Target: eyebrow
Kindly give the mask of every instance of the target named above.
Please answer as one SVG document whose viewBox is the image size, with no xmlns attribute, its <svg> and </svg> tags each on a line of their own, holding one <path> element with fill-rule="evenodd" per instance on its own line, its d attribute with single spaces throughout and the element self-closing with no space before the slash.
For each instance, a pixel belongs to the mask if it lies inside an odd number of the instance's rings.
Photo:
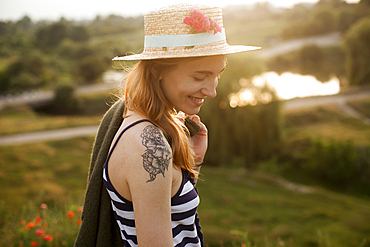
<svg viewBox="0 0 370 247">
<path fill-rule="evenodd" d="M 208 75 L 212 75 L 215 74 L 211 71 L 204 70 L 200 71 L 195 71 L 195 73 L 204 74 Z M 225 70 L 226 69 L 226 65 L 219 73 L 219 74 Z"/>
</svg>

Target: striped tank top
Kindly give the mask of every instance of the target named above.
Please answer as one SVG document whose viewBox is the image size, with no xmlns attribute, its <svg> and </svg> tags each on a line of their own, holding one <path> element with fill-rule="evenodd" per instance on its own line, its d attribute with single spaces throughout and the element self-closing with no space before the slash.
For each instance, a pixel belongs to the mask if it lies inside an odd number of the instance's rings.
<svg viewBox="0 0 370 247">
<path fill-rule="evenodd" d="M 203 246 L 203 235 L 201 231 L 197 212 L 197 208 L 199 204 L 199 199 L 197 191 L 194 185 L 194 181 L 186 170 L 182 170 L 182 182 L 180 187 L 176 194 L 171 199 L 171 215 L 172 223 L 173 245 L 177 247 L 196 247 Z M 139 120 L 126 127 L 119 135 L 108 155 L 103 168 L 103 180 L 106 188 L 111 200 L 112 209 L 117 223 L 119 227 L 122 239 L 125 247 L 138 246 L 136 233 L 134 212 L 132 202 L 122 197 L 113 186 L 109 178 L 107 168 L 109 159 L 118 141 L 126 130 L 135 125 L 144 121 L 151 122 L 148 120 Z"/>
</svg>

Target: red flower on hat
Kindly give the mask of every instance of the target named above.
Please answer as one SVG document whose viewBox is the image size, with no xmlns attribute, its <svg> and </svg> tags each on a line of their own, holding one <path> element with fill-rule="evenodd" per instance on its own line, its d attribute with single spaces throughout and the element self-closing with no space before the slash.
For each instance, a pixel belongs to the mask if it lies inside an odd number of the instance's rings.
<svg viewBox="0 0 370 247">
<path fill-rule="evenodd" d="M 209 34 L 212 30 L 213 31 L 215 35 L 217 32 L 222 32 L 222 28 L 219 25 L 216 20 L 210 20 L 210 18 L 204 15 L 204 13 L 200 10 L 193 8 L 191 8 L 190 12 L 190 16 L 186 16 L 183 22 L 191 27 L 191 29 L 196 31 L 200 33 L 204 32 L 208 32 Z"/>
<path fill-rule="evenodd" d="M 216 20 L 211 20 L 211 29 L 215 30 L 214 31 L 214 33 L 220 32 L 221 34 L 222 30 L 222 29 L 219 25 Z"/>
</svg>

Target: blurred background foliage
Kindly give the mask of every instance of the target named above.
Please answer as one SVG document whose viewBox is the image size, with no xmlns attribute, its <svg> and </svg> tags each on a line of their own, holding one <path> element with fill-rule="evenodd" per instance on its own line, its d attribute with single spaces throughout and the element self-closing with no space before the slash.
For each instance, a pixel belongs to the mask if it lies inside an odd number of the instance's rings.
<svg viewBox="0 0 370 247">
<path fill-rule="evenodd" d="M 257 52 L 228 56 L 228 65 L 219 82 L 217 98 L 206 101 L 199 114 L 209 130 L 210 137 L 204 172 L 206 183 L 202 183 L 202 176 L 198 186 L 202 196 L 202 218 L 209 246 L 240 246 L 241 238 L 230 234 L 231 230 L 249 231 L 254 246 L 282 246 L 280 239 L 287 244 L 292 239 L 300 246 L 370 246 L 364 239 L 369 235 L 370 155 L 370 128 L 363 121 L 348 117 L 337 105 L 289 112 L 284 111 L 284 104 L 273 89 L 265 85 L 257 86 L 251 82 L 253 77 L 267 71 L 290 72 L 314 76 L 321 81 L 327 81 L 334 76 L 340 79 L 343 90 L 370 85 L 370 1 L 362 0 L 356 4 L 349 4 L 341 0 L 321 0 L 314 4 L 298 4 L 290 9 L 276 9 L 267 3 L 224 8 L 224 21 L 229 43 L 261 46 L 265 49 L 272 48 L 284 42 L 339 32 L 342 44 L 329 46 L 307 45 L 297 50 L 266 58 L 259 57 Z M 103 73 L 112 69 L 111 59 L 115 56 L 141 52 L 143 45 L 143 18 L 112 15 L 86 21 L 72 21 L 62 18 L 57 21 L 33 21 L 26 16 L 17 21 L 0 21 L 0 98 L 32 90 L 52 91 L 54 95 L 48 106 L 41 109 L 33 109 L 27 106 L 0 108 L 1 135 L 77 126 L 98 124 L 104 113 L 116 99 L 117 91 L 83 94 L 78 93 L 78 88 L 103 84 Z M 53 204 L 66 203 L 70 197 L 79 201 L 85 188 L 89 156 L 93 139 L 88 137 L 18 146 L 0 147 L 0 170 L 1 198 L 5 203 L 0 206 L 0 234 L 14 228 L 22 204 L 28 201 Z M 321 189 L 316 195 L 287 193 L 281 182 L 282 178 L 316 188 L 323 187 L 339 194 L 333 194 Z M 349 101 L 348 104 L 369 118 L 370 114 L 370 100 Z M 317 230 L 322 228 L 335 236 L 330 241 Z M 7 241 L 12 242 L 18 235 L 7 234 Z M 315 208 L 322 200 L 326 204 Z M 276 203 L 280 207 L 266 208 Z M 251 98 L 239 97 L 244 93 Z M 347 207 L 354 210 L 348 215 Z"/>
</svg>

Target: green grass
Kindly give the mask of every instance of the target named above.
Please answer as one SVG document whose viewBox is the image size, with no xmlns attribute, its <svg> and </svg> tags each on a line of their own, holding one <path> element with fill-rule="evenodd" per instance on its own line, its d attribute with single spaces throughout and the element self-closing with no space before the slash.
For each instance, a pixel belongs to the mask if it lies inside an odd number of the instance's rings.
<svg viewBox="0 0 370 247">
<path fill-rule="evenodd" d="M 370 146 L 370 126 L 365 124 L 362 120 L 353 118 L 345 114 L 338 106 L 332 105 L 324 106 L 311 109 L 291 111 L 285 115 L 284 139 L 290 142 L 294 142 L 310 138 L 314 140 L 319 138 L 324 140 L 345 141 L 351 140 L 356 146 Z M 368 109 L 368 114 L 370 114 Z"/>
<path fill-rule="evenodd" d="M 280 239 L 286 243 L 293 242 L 295 246 L 319 246 L 319 234 L 326 235 L 332 246 L 360 246 L 361 242 L 370 235 L 370 201 L 360 199 L 335 193 L 316 187 L 311 188 L 311 193 L 305 194 L 290 190 L 279 177 L 259 172 L 252 172 L 242 169 L 202 168 L 203 180 L 199 182 L 198 189 L 201 196 L 201 203 L 199 212 L 206 239 L 210 246 L 219 246 L 222 242 L 226 246 L 231 246 L 233 242 L 241 241 L 241 238 L 230 234 L 235 230 L 249 233 L 249 239 L 257 246 L 265 246 L 265 241 L 273 243 Z"/>
<path fill-rule="evenodd" d="M 327 246 L 318 244 L 321 236 L 331 242 L 331 246 L 360 246 L 361 242 L 370 235 L 370 201 L 336 193 L 317 187 L 310 188 L 310 193 L 305 194 L 290 190 L 287 182 L 279 177 L 260 172 L 252 172 L 245 169 L 232 169 L 205 167 L 201 170 L 202 175 L 198 185 L 201 201 L 199 212 L 203 229 L 208 246 L 239 246 L 243 240 L 241 236 L 235 235 L 235 231 L 248 232 L 249 238 L 256 246 L 279 246 L 278 241 L 295 244 L 293 246 Z M 33 212 L 25 213 L 21 205 L 26 205 L 31 201 L 35 208 L 43 202 L 49 203 L 50 208 L 56 208 L 72 199 L 80 202 L 86 185 L 86 180 L 93 137 L 59 141 L 45 142 L 15 146 L 0 147 L 0 185 L 2 189 L 0 194 L 3 204 L 0 220 L 3 232 L 18 232 L 19 222 L 26 217 L 28 221 L 37 216 L 37 207 Z M 59 209 L 59 215 L 65 215 L 66 204 L 63 210 Z"/>
<path fill-rule="evenodd" d="M 0 113 L 0 135 L 14 134 L 17 133 L 46 130 L 63 128 L 80 126 L 89 125 L 95 125 L 99 124 L 102 117 L 102 114 L 90 116 L 54 116 L 43 114 L 38 114 L 34 112 L 30 109 L 26 107 L 19 107 L 15 108 L 11 108 L 3 109 Z"/>
<path fill-rule="evenodd" d="M 357 100 L 355 100 L 348 102 L 348 104 L 359 112 L 361 113 L 368 118 L 370 118 L 370 97 L 369 99 Z"/>
<path fill-rule="evenodd" d="M 62 202 L 67 200 L 70 197 L 78 197 L 84 194 L 91 149 L 92 149 L 93 137 L 86 137 L 69 140 L 45 142 L 14 146 L 0 146 L 0 188 L 0 197 L 5 203 L 7 210 L 20 210 L 21 205 L 31 200 L 41 203 L 42 202 L 52 203 L 56 201 Z"/>
<path fill-rule="evenodd" d="M 29 202 L 24 205 L 21 212 L 16 214 L 9 213 L 2 210 L 3 208 L 0 207 L 3 222 L 1 222 L 0 233 L 1 237 L 0 242 L 1 246 L 17 247 L 22 246 L 32 246 L 31 242 L 37 242 L 37 246 L 73 246 L 75 240 L 78 232 L 81 215 L 82 203 L 82 199 L 79 202 L 73 201 L 52 206 L 48 206 L 45 204 L 47 208 L 40 208 L 41 205 L 33 202 Z M 43 238 L 47 236 L 52 237 L 51 241 L 48 241 Z M 38 236 L 36 232 L 42 230 L 41 236 Z M 34 223 L 34 227 L 28 227 L 30 223 Z"/>
</svg>

